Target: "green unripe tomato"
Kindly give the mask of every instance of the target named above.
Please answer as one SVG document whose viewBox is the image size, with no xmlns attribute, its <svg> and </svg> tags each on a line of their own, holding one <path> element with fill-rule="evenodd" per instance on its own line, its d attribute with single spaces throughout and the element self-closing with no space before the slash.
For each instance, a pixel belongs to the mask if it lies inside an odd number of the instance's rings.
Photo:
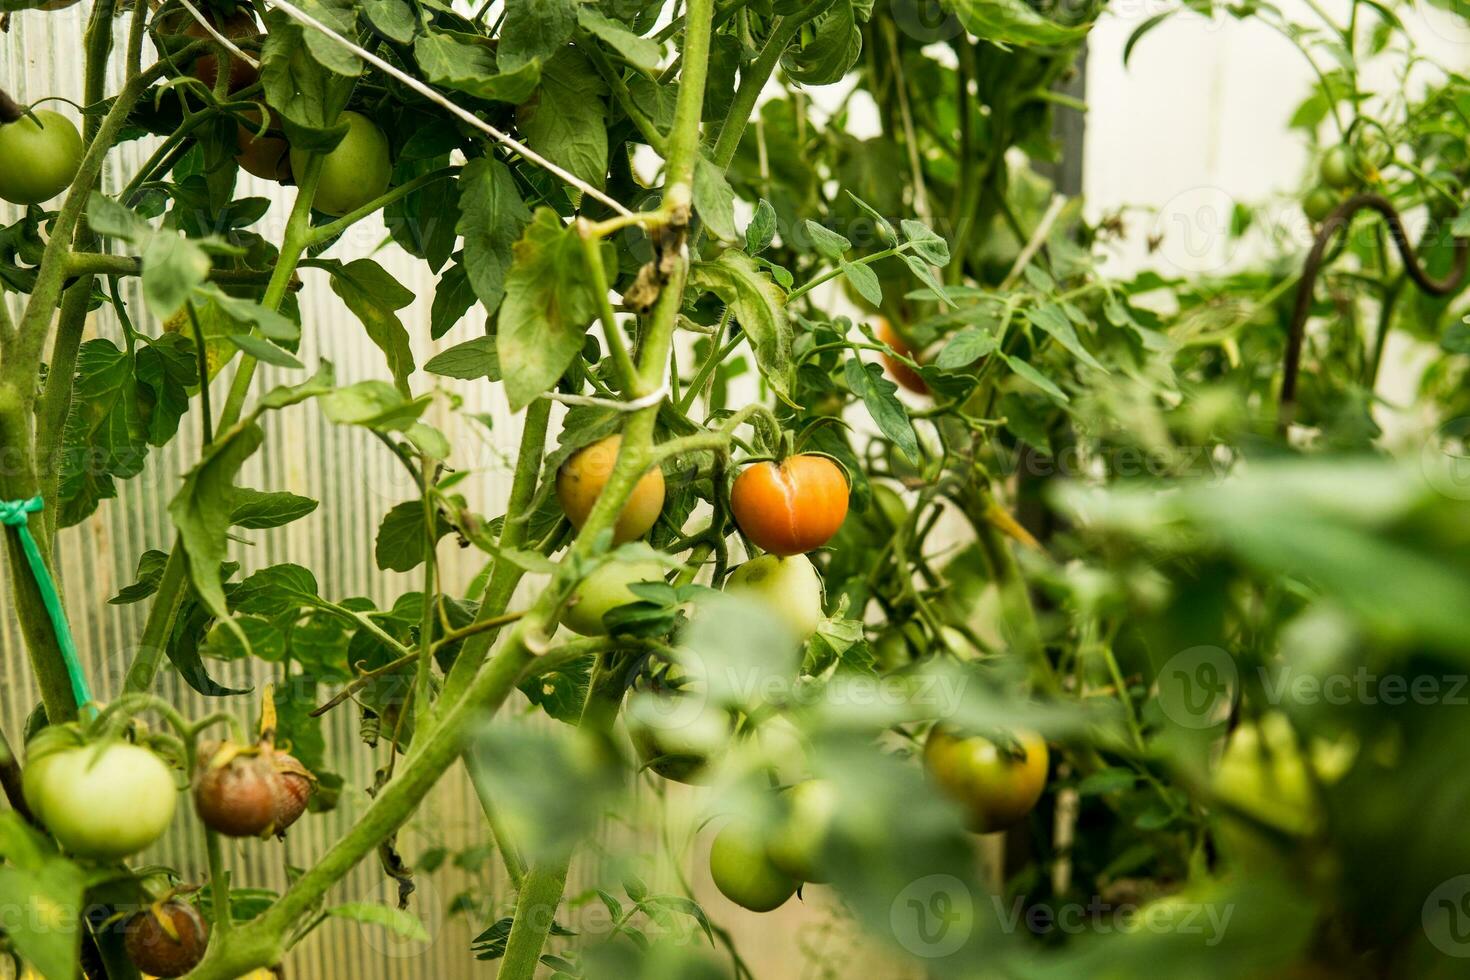
<svg viewBox="0 0 1470 980">
<path fill-rule="evenodd" d="M 1303 201 L 1303 210 L 1307 217 L 1316 224 L 1325 220 L 1339 204 L 1339 196 L 1327 187 L 1319 185 L 1308 192 Z"/>
<path fill-rule="evenodd" d="M 797 886 L 796 880 L 777 869 L 766 856 L 764 842 L 754 827 L 743 821 L 733 820 L 715 837 L 710 854 L 710 871 L 715 884 L 722 894 L 737 905 L 755 912 L 767 912 L 780 907 L 794 894 Z"/>
<path fill-rule="evenodd" d="M 1328 150 L 1321 160 L 1319 170 L 1321 180 L 1329 187 L 1343 189 L 1351 187 L 1358 183 L 1355 155 L 1349 147 L 1339 145 Z"/>
<path fill-rule="evenodd" d="M 823 850 L 839 805 L 837 788 L 827 780 L 813 779 L 795 785 L 781 795 L 783 816 L 767 843 L 766 855 L 778 870 L 796 879 L 814 883 L 824 883 L 829 880 L 820 867 Z"/>
<path fill-rule="evenodd" d="M 802 553 L 784 558 L 768 553 L 743 564 L 732 573 L 727 584 L 728 591 L 756 598 L 803 643 L 814 634 L 823 617 L 822 582 L 810 560 Z"/>
<path fill-rule="evenodd" d="M 81 136 L 73 123 L 59 113 L 45 109 L 33 111 L 38 122 L 26 117 L 0 127 L 0 198 L 19 205 L 40 204 L 56 196 L 71 184 L 79 168 L 83 152 Z"/>
<path fill-rule="evenodd" d="M 1300 835 L 1310 833 L 1320 822 L 1320 807 L 1315 797 L 1307 759 L 1286 716 L 1278 712 L 1265 715 L 1256 723 L 1242 723 L 1231 735 L 1214 780 L 1214 788 L 1218 797 L 1232 806 L 1287 833 Z"/>
<path fill-rule="evenodd" d="M 605 614 L 616 607 L 639 601 L 629 587 L 640 582 L 663 582 L 664 567 L 656 561 L 609 562 L 599 567 L 577 585 L 562 617 L 562 624 L 577 633 L 587 636 L 604 635 L 608 632 L 603 620 Z"/>
<path fill-rule="evenodd" d="M 170 768 L 150 750 L 122 742 L 65 747 L 33 758 L 26 767 L 23 786 L 25 797 L 34 814 L 65 850 L 76 856 L 101 860 L 117 860 L 136 853 L 153 844 L 168 828 L 176 807 L 178 790 Z"/>
<path fill-rule="evenodd" d="M 368 203 L 383 194 L 389 185 L 392 171 L 388 139 L 369 118 L 355 112 L 342 112 L 341 118 L 350 128 L 336 148 L 326 154 L 322 162 L 320 179 L 313 203 L 315 209 L 334 216 L 342 216 Z M 305 173 L 310 154 L 292 148 L 290 156 L 292 172 L 300 179 Z"/>
<path fill-rule="evenodd" d="M 698 784 L 707 782 L 709 763 L 724 752 L 732 735 L 732 723 L 728 714 L 704 703 L 703 698 L 696 694 L 657 694 L 633 693 L 629 698 L 623 714 L 630 738 L 641 760 L 646 767 L 664 778 L 689 784 Z"/>
</svg>

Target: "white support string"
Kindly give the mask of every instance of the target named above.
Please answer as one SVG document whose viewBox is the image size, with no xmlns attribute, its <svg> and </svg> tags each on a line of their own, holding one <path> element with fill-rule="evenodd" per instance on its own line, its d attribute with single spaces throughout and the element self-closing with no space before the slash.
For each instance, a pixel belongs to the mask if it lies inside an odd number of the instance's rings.
<svg viewBox="0 0 1470 980">
<path fill-rule="evenodd" d="M 630 216 L 634 213 L 617 201 L 505 133 L 452 102 L 428 85 L 404 72 L 341 35 L 285 0 L 270 0 L 272 6 L 280 9 L 293 19 L 322 33 L 356 55 L 448 111 L 466 123 L 484 132 L 525 159 L 549 171 L 571 186 L 607 205 L 622 216 Z"/>
<path fill-rule="evenodd" d="M 538 397 L 568 405 L 610 409 L 614 411 L 629 413 L 634 412 L 657 405 L 669 395 L 669 388 L 666 384 L 650 394 L 630 401 L 613 400 L 592 396 L 576 395 L 557 392 L 546 392 Z"/>
<path fill-rule="evenodd" d="M 178 0 L 181 4 L 192 17 L 214 40 L 222 45 L 235 56 L 241 59 L 253 69 L 260 69 L 260 63 L 217 30 L 197 8 L 188 0 Z"/>
</svg>

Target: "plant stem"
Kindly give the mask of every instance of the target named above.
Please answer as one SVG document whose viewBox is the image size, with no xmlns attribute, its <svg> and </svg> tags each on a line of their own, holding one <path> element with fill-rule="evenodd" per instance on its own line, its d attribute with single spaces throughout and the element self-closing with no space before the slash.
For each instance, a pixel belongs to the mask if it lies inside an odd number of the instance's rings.
<svg viewBox="0 0 1470 980">
<path fill-rule="evenodd" d="M 502 980 L 531 980 L 535 975 L 543 947 L 548 936 L 564 889 L 572 854 L 570 849 L 565 853 L 548 856 L 537 861 L 526 876 L 519 893 L 513 923 L 498 976 Z M 623 696 L 622 674 L 612 667 L 611 655 L 603 655 L 593 672 L 579 725 L 581 731 L 597 738 L 608 738 Z"/>
</svg>

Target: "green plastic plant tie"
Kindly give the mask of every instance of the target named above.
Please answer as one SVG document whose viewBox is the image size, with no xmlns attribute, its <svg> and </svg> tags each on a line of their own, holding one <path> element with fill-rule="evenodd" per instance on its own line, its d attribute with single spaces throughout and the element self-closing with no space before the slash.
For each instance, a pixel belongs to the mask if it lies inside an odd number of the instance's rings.
<svg viewBox="0 0 1470 980">
<path fill-rule="evenodd" d="M 16 501 L 0 501 L 0 524 L 15 529 L 51 621 L 69 678 L 77 706 L 85 710 L 94 701 L 78 658 L 72 635 L 54 582 L 28 526 L 29 515 L 44 510 L 44 501 L 39 495 L 28 500 Z"/>
</svg>

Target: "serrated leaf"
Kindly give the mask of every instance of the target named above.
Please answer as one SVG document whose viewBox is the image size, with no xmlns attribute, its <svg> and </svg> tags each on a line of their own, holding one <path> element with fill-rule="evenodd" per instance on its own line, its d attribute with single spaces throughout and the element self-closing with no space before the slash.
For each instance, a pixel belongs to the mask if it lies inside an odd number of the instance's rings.
<svg viewBox="0 0 1470 980">
<path fill-rule="evenodd" d="M 230 341 L 244 353 L 266 364 L 289 369 L 304 370 L 305 366 L 297 358 L 263 338 L 242 334 L 234 334 L 229 337 Z"/>
<path fill-rule="evenodd" d="M 461 216 L 455 230 L 464 238 L 464 265 L 471 286 L 487 313 L 495 313 L 505 294 L 507 274 L 513 262 L 515 244 L 531 221 L 531 214 L 522 200 L 510 170 L 498 160 L 480 158 L 467 163 L 459 179 Z"/>
<path fill-rule="evenodd" d="M 999 350 L 1000 355 L 1013 372 L 1036 386 L 1060 403 L 1065 403 L 1069 401 L 1068 396 L 1052 381 L 1025 361 Z"/>
<path fill-rule="evenodd" d="M 593 6 L 585 5 L 578 8 L 577 15 L 580 25 L 612 47 L 633 65 L 648 71 L 656 71 L 662 58 L 662 47 L 657 41 L 637 35 L 621 24 L 607 17 Z"/>
<path fill-rule="evenodd" d="M 332 289 L 362 323 L 370 339 L 383 353 L 397 385 L 406 395 L 409 391 L 408 378 L 414 371 L 415 365 L 407 331 L 396 312 L 413 303 L 414 293 L 371 259 L 358 259 L 346 264 L 330 263 L 324 266 L 330 274 Z"/>
<path fill-rule="evenodd" d="M 905 218 L 901 223 L 901 228 L 906 241 L 912 245 L 914 253 L 933 266 L 944 267 L 950 262 L 950 252 L 948 244 L 945 240 L 921 222 Z"/>
<path fill-rule="evenodd" d="M 811 220 L 805 220 L 804 229 L 811 240 L 814 248 L 821 254 L 833 260 L 839 259 L 843 254 L 851 249 L 851 243 L 847 238 L 828 228 Z"/>
<path fill-rule="evenodd" d="M 486 336 L 471 339 L 448 349 L 430 359 L 425 366 L 425 371 L 435 375 L 469 381 L 484 379 L 497 382 L 501 377 L 495 337 Z"/>
<path fill-rule="evenodd" d="M 512 411 L 518 411 L 556 383 L 582 349 L 584 336 L 598 308 L 587 281 L 578 232 L 567 225 L 549 208 L 540 208 L 515 247 L 515 259 L 506 280 L 506 293 L 500 316 L 497 351 Z"/>
<path fill-rule="evenodd" d="M 266 529 L 280 527 L 313 513 L 318 508 L 318 501 L 288 492 L 264 492 L 248 488 L 236 487 L 231 520 L 232 525 L 248 529 Z"/>
<path fill-rule="evenodd" d="M 715 261 L 695 263 L 690 272 L 690 289 L 712 292 L 732 308 L 736 320 L 752 342 L 758 364 L 767 381 L 780 397 L 788 401 L 792 375 L 791 352 L 791 329 L 784 308 L 785 296 L 772 280 L 759 270 L 751 257 L 742 251 L 726 250 Z"/>
<path fill-rule="evenodd" d="M 877 276 L 868 264 L 842 262 L 840 266 L 844 275 L 863 298 L 876 307 L 882 304 L 882 288 Z"/>
<path fill-rule="evenodd" d="M 737 241 L 734 210 L 734 192 L 721 169 L 700 154 L 696 159 L 693 190 L 694 207 L 710 232 L 721 241 L 732 242 Z"/>
<path fill-rule="evenodd" d="M 977 327 L 971 327 L 953 335 L 940 351 L 935 360 L 935 366 L 945 370 L 957 370 L 968 366 L 995 351 L 998 345 L 996 338 L 990 331 Z"/>
<path fill-rule="evenodd" d="M 848 358 L 844 366 L 844 376 L 851 391 L 862 400 L 870 415 L 883 433 L 912 461 L 917 462 L 919 458 L 917 438 L 904 406 L 896 397 L 897 385 L 887 379 L 880 365 L 863 363 L 856 355 Z"/>
<path fill-rule="evenodd" d="M 1072 324 L 1062 309 L 1052 303 L 1026 310 L 1025 315 L 1028 321 L 1035 325 L 1051 336 L 1070 353 L 1090 366 L 1104 373 L 1109 373 L 1105 367 L 1082 345 Z"/>
<path fill-rule="evenodd" d="M 423 563 L 430 552 L 422 500 L 410 500 L 392 507 L 379 525 L 375 546 L 375 559 L 379 569 L 407 572 Z M 433 538 L 434 543 L 453 532 L 453 528 L 437 512 Z"/>
<path fill-rule="evenodd" d="M 751 220 L 745 231 L 745 251 L 753 256 L 758 254 L 770 246 L 774 238 L 777 225 L 777 219 L 773 206 L 763 198 L 757 204 Z"/>
</svg>

